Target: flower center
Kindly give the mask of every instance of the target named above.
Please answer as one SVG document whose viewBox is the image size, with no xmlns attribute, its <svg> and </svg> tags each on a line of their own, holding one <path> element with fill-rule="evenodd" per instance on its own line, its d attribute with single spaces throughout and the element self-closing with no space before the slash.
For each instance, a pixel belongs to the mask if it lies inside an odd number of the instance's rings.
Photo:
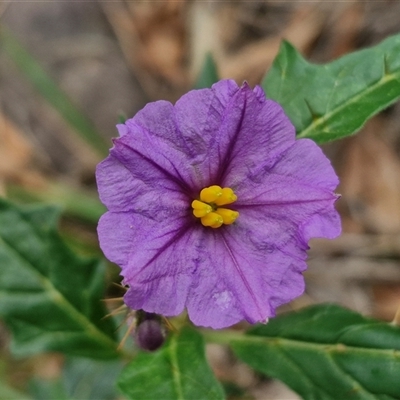
<svg viewBox="0 0 400 400">
<path fill-rule="evenodd" d="M 216 185 L 215 185 L 202 189 L 200 193 L 200 200 L 196 200 L 192 201 L 193 215 L 200 219 L 203 226 L 208 226 L 214 228 L 218 228 L 224 224 L 229 225 L 233 223 L 238 218 L 239 214 L 238 212 L 227 208 L 219 207 L 230 204 L 236 201 L 237 197 L 231 188 L 222 188 Z"/>
</svg>

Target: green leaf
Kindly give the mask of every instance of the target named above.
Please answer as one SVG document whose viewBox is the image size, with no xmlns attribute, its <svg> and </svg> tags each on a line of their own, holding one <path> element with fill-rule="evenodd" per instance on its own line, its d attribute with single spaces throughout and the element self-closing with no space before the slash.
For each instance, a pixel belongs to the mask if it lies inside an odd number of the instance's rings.
<svg viewBox="0 0 400 400">
<path fill-rule="evenodd" d="M 207 53 L 205 59 L 204 63 L 201 70 L 196 82 L 195 87 L 197 89 L 205 88 L 209 88 L 215 83 L 219 80 L 219 76 L 217 66 L 213 57 L 211 53 Z"/>
<path fill-rule="evenodd" d="M 122 361 L 97 361 L 85 358 L 69 358 L 64 366 L 62 376 L 57 378 L 47 379 L 40 379 L 36 377 L 30 380 L 29 385 L 29 391 L 35 400 L 77 400 L 81 399 L 88 400 L 111 400 L 119 398 L 115 385 L 115 381 L 122 368 Z M 0 399 L 3 398 L 0 391 Z M 15 398 L 15 400 L 19 400 L 21 397 Z"/>
<path fill-rule="evenodd" d="M 121 360 L 113 361 L 96 361 L 88 359 L 74 358 L 68 359 L 63 371 L 63 381 L 66 393 L 73 399 L 98 400 L 110 400 L 118 398 L 117 390 L 115 386 L 115 382 L 122 368 L 122 364 Z"/>
<path fill-rule="evenodd" d="M 46 379 L 33 378 L 29 383 L 29 390 L 34 399 L 35 400 L 51 400 L 55 399 L 60 400 L 71 400 L 72 398 L 68 396 L 60 379 Z"/>
<path fill-rule="evenodd" d="M 25 394 L 18 391 L 6 384 L 4 381 L 0 380 L 0 399 L 11 400 L 33 400 Z"/>
<path fill-rule="evenodd" d="M 299 311 L 286 314 L 273 319 L 266 325 L 253 327 L 245 336 L 231 338 L 230 342 L 237 356 L 256 370 L 269 376 L 281 380 L 307 400 L 344 400 L 351 399 L 378 400 L 400 399 L 400 327 L 364 317 L 358 314 L 335 305 L 317 305 Z"/>
<path fill-rule="evenodd" d="M 57 232 L 58 210 L 46 206 L 20 208 L 0 199 L 0 317 L 4 319 L 9 326 L 13 334 L 12 351 L 17 355 L 24 356 L 45 351 L 59 351 L 67 354 L 85 356 L 95 358 L 109 358 L 117 355 L 114 337 L 114 325 L 111 319 L 102 319 L 106 311 L 101 301 L 103 295 L 105 264 L 95 259 L 83 259 L 75 255 L 63 242 Z"/>
<path fill-rule="evenodd" d="M 400 35 L 396 35 L 387 39 L 375 47 L 355 52 L 330 63 L 322 65 L 318 65 L 307 62 L 289 43 L 284 42 L 270 70 L 264 79 L 262 85 L 268 97 L 280 103 L 296 128 L 297 136 L 301 138 L 311 138 L 317 142 L 322 143 L 348 136 L 359 130 L 368 119 L 397 100 L 400 96 Z"/>
<path fill-rule="evenodd" d="M 171 336 L 161 349 L 152 353 L 141 352 L 123 371 L 118 381 L 118 385 L 124 395 L 131 399 L 152 400 L 156 399 L 171 400 L 199 400 L 224 399 L 223 389 L 213 375 L 211 370 L 206 361 L 204 351 L 204 344 L 201 334 L 191 329 L 187 328 Z"/>
<path fill-rule="evenodd" d="M 20 44 L 6 28 L 2 26 L 0 32 L 0 43 L 3 50 L 12 60 L 29 81 L 43 97 L 62 117 L 74 130 L 85 141 L 102 156 L 108 154 L 109 146 L 104 139 L 98 132 L 92 121 L 87 118 L 73 103 L 69 98 L 43 69 L 40 65 Z"/>
</svg>

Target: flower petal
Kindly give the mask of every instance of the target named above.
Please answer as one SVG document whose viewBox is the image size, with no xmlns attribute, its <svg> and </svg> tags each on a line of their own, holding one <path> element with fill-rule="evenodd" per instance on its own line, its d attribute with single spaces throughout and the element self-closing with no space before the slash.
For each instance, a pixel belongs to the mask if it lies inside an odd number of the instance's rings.
<svg viewBox="0 0 400 400">
<path fill-rule="evenodd" d="M 276 103 L 270 100 L 266 100 L 261 88 L 257 87 L 254 91 L 245 83 L 240 89 L 234 81 L 220 81 L 209 89 L 192 91 L 183 96 L 175 105 L 177 123 L 181 131 L 193 145 L 192 150 L 194 155 L 193 162 L 198 172 L 196 190 L 214 184 L 223 184 L 226 175 L 247 173 L 250 168 L 254 168 L 262 157 L 263 161 L 281 153 L 285 149 L 294 141 L 295 131 L 288 118 L 284 116 L 282 108 Z"/>
<path fill-rule="evenodd" d="M 338 197 L 332 192 L 338 184 L 338 179 L 329 161 L 323 154 L 320 148 L 310 140 L 305 139 L 297 141 L 284 152 L 280 156 L 273 166 L 262 164 L 258 170 L 254 171 L 235 187 L 238 200 L 235 205 L 241 216 L 239 223 L 243 218 L 243 210 L 253 208 L 259 214 L 268 215 L 272 217 L 277 216 L 283 219 L 289 219 L 298 226 L 299 234 L 303 235 L 303 239 L 306 243 L 313 237 L 335 238 L 341 233 L 340 217 L 333 206 Z"/>
<path fill-rule="evenodd" d="M 340 235 L 340 218 L 333 206 L 338 197 L 331 192 L 339 182 L 329 162 L 313 142 L 305 140 L 293 143 L 271 165 L 267 163 L 249 173 L 248 179 L 243 181 L 235 188 L 238 198 L 234 206 L 241 214 L 234 225 L 222 228 L 222 235 L 216 237 L 202 245 L 212 256 L 202 264 L 196 284 L 192 286 L 187 305 L 190 317 L 195 324 L 221 328 L 238 321 L 243 318 L 252 323 L 263 321 L 269 317 L 274 316 L 276 307 L 289 301 L 300 295 L 304 289 L 304 280 L 301 273 L 306 269 L 306 259 L 309 239 L 313 237 L 325 237 L 332 238 Z M 223 237 L 224 247 L 220 244 Z"/>
<path fill-rule="evenodd" d="M 188 231 L 188 217 L 193 223 L 194 217 L 190 216 L 160 219 L 151 219 L 144 215 L 135 213 L 107 213 L 101 220 L 99 226 L 99 236 L 101 240 L 101 247 L 107 257 L 121 266 L 124 285 L 128 285 L 129 289 L 125 296 L 125 302 L 130 307 L 169 316 L 176 315 L 182 312 L 185 305 L 188 291 L 192 281 L 192 272 L 193 272 L 191 230 Z M 117 227 L 118 231 L 112 228 Z"/>
<path fill-rule="evenodd" d="M 277 161 L 270 170 L 274 173 L 281 175 L 292 176 L 315 187 L 323 188 L 331 191 L 335 190 L 339 183 L 338 177 L 334 171 L 328 158 L 323 153 L 321 149 L 316 143 L 309 139 L 302 139 L 294 141 L 296 142 L 286 150 Z"/>
<path fill-rule="evenodd" d="M 107 212 L 100 218 L 97 229 L 100 246 L 105 256 L 111 261 L 117 264 L 123 269 L 128 263 L 132 245 L 135 241 L 136 231 L 135 233 L 133 222 L 130 213 L 122 213 Z"/>
<path fill-rule="evenodd" d="M 255 229 L 237 225 L 226 228 L 222 234 L 204 232 L 200 241 L 202 250 L 198 255 L 197 260 L 198 264 L 187 302 L 189 317 L 196 325 L 207 326 L 217 329 L 231 325 L 245 318 L 249 323 L 264 322 L 268 318 L 274 316 L 276 306 L 291 300 L 301 294 L 304 289 L 304 282 L 301 272 L 306 268 L 304 247 L 301 255 L 295 256 L 289 252 L 297 253 L 297 249 L 292 249 L 296 242 L 288 233 L 286 240 L 286 247 L 283 251 L 269 235 L 272 230 L 278 231 L 278 221 L 272 221 L 267 225 L 267 229 Z"/>
<path fill-rule="evenodd" d="M 340 217 L 333 206 L 338 197 L 327 190 L 313 187 L 292 177 L 270 174 L 264 177 L 262 184 L 247 183 L 248 189 L 252 189 L 247 194 L 241 186 L 237 191 L 239 199 L 235 207 L 240 215 L 236 223 L 240 224 L 247 218 L 252 217 L 255 226 L 262 225 L 261 218 L 267 217 L 291 221 L 299 232 L 303 233 L 305 244 L 313 237 L 326 237 L 331 239 L 338 236 L 341 231 Z"/>
<path fill-rule="evenodd" d="M 287 150 L 295 141 L 295 129 L 279 104 L 269 99 L 262 99 L 260 95 L 260 89 L 254 93 L 244 86 L 240 89 L 246 92 L 246 99 L 239 132 L 231 142 L 231 146 L 225 161 L 225 165 L 221 179 L 221 184 L 225 186 L 234 185 L 259 169 L 260 165 L 269 166 L 273 166 L 280 154 Z"/>
<path fill-rule="evenodd" d="M 126 121 L 124 125 L 118 125 L 118 127 L 121 137 L 114 141 L 118 151 L 123 146 L 130 151 L 131 163 L 141 164 L 144 171 L 149 165 L 154 169 L 158 169 L 159 173 L 163 175 L 165 179 L 171 180 L 181 187 L 184 191 L 188 192 L 196 180 L 196 171 L 192 164 L 192 155 L 189 147 L 176 122 L 174 105 L 166 101 L 158 101 L 156 102 L 147 104 L 145 108 L 138 112 L 133 118 Z"/>
<path fill-rule="evenodd" d="M 292 300 L 302 294 L 304 290 L 304 280 L 301 273 L 307 268 L 306 262 L 308 245 L 303 236 L 297 221 L 289 215 L 279 213 L 266 207 L 262 209 L 249 207 L 241 211 L 240 218 L 232 229 L 224 232 L 227 242 L 232 243 L 232 249 L 240 245 L 243 252 L 251 255 L 252 264 L 248 268 L 253 268 L 258 274 L 258 279 L 266 288 L 261 296 L 267 296 L 272 312 L 269 316 L 274 316 L 276 307 Z M 241 244 L 236 242 L 238 237 L 242 238 Z M 305 219 L 307 211 L 301 214 Z"/>
<path fill-rule="evenodd" d="M 279 156 L 275 158 L 273 163 L 269 160 L 264 161 L 260 160 L 257 168 L 252 170 L 248 170 L 246 175 L 239 177 L 238 175 L 232 176 L 228 183 L 237 192 L 239 202 L 243 203 L 252 204 L 254 199 L 276 202 L 280 201 L 294 201 L 299 194 L 297 190 L 291 186 L 297 182 L 305 188 L 303 195 L 307 193 L 306 188 L 309 188 L 311 201 L 313 191 L 320 190 L 328 195 L 336 188 L 339 182 L 330 162 L 323 153 L 321 149 L 312 141 L 308 139 L 301 139 L 293 142 Z M 279 186 L 280 179 L 287 179 L 280 184 Z"/>
<path fill-rule="evenodd" d="M 128 268 L 128 272 L 123 273 L 124 276 L 130 278 L 134 276 L 141 267 L 146 263 L 175 236 L 186 230 L 194 218 L 186 213 L 183 215 L 170 215 L 168 210 L 159 209 L 159 212 L 152 215 L 145 213 L 131 212 L 107 212 L 101 218 L 98 225 L 98 232 L 101 248 L 108 259 L 120 265 L 122 269 Z"/>
<path fill-rule="evenodd" d="M 278 104 L 270 100 L 266 100 L 260 87 L 253 90 L 245 83 L 240 89 L 233 80 L 219 81 L 210 89 L 194 90 L 181 97 L 174 106 L 167 101 L 159 101 L 149 104 L 133 118 L 118 126 L 121 137 L 115 140 L 115 145 L 125 146 L 130 150 L 134 160 L 142 160 L 163 172 L 166 178 L 174 181 L 190 194 L 195 195 L 204 187 L 217 183 L 222 183 L 227 175 L 233 170 L 235 175 L 242 175 L 258 165 L 260 158 L 272 160 L 294 141 L 294 129 Z"/>
<path fill-rule="evenodd" d="M 244 100 L 244 94 L 233 80 L 220 81 L 209 89 L 190 91 L 179 99 L 175 106 L 177 125 L 189 144 L 192 162 L 197 171 L 197 181 L 194 190 L 198 191 L 214 183 L 218 183 L 222 163 L 223 163 L 233 135 L 240 130 L 240 125 Z"/>
<path fill-rule="evenodd" d="M 189 199 L 182 191 L 181 187 L 174 181 L 166 178 L 162 171 L 150 163 L 147 163 L 141 159 L 137 160 L 137 153 L 131 153 L 130 149 L 118 142 L 112 150 L 110 155 L 97 166 L 96 175 L 97 183 L 101 201 L 103 202 L 110 211 L 131 211 L 144 212 L 155 213 L 162 209 L 169 209 L 172 216 L 178 213 L 186 213 L 188 206 Z"/>
</svg>

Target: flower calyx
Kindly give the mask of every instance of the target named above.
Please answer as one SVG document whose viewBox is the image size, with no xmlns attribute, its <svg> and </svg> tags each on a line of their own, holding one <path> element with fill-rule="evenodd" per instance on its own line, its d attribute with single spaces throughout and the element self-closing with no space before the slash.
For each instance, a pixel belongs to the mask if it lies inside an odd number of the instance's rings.
<svg viewBox="0 0 400 400">
<path fill-rule="evenodd" d="M 214 184 L 213 186 L 207 187 L 201 190 L 200 195 L 200 200 L 195 200 L 191 203 L 193 210 L 193 215 L 201 220 L 202 225 L 217 229 L 223 225 L 230 225 L 238 218 L 239 214 L 238 212 L 227 208 L 221 207 L 232 203 L 236 201 L 237 197 L 231 188 L 222 188 Z"/>
</svg>

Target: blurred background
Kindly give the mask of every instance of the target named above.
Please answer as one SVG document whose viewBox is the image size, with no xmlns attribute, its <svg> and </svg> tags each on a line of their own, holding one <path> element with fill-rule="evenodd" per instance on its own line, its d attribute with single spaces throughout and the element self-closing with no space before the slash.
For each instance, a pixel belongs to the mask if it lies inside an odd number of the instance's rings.
<svg viewBox="0 0 400 400">
<path fill-rule="evenodd" d="M 400 2 L 395 0 L 330 2 L 324 1 L 168 1 L 114 1 L 0 1 L 0 195 L 19 202 L 41 201 L 60 205 L 66 211 L 61 226 L 61 233 L 71 246 L 84 254 L 99 255 L 95 226 L 99 216 L 104 210 L 97 197 L 94 175 L 95 166 L 107 153 L 112 137 L 117 135 L 115 123 L 133 115 L 148 102 L 160 99 L 174 101 L 197 83 L 208 54 L 213 55 L 220 78 L 232 78 L 241 84 L 245 79 L 252 85 L 259 83 L 276 55 L 282 38 L 288 40 L 311 62 L 325 63 L 351 51 L 375 44 L 400 31 Z M 308 292 L 285 309 L 293 309 L 319 302 L 332 301 L 381 319 L 391 321 L 400 305 L 400 104 L 396 104 L 371 120 L 358 135 L 323 147 L 342 180 L 338 192 L 343 195 L 337 205 L 343 220 L 343 236 L 333 242 L 314 240 L 310 254 L 309 269 L 306 274 Z M 224 348 L 212 345 L 208 349 L 208 354 L 218 378 L 234 383 L 230 398 L 293 399 L 298 398 L 280 383 L 262 379 L 243 365 L 236 362 Z M 0 373 L 15 387 L 23 387 L 32 376 L 50 379 L 59 373 L 63 359 L 56 355 L 41 356 L 40 360 L 13 360 L 7 351 L 8 335 L 5 327 L 0 327 L 1 352 Z M 110 267 L 109 278 L 118 280 L 118 270 Z"/>
</svg>

